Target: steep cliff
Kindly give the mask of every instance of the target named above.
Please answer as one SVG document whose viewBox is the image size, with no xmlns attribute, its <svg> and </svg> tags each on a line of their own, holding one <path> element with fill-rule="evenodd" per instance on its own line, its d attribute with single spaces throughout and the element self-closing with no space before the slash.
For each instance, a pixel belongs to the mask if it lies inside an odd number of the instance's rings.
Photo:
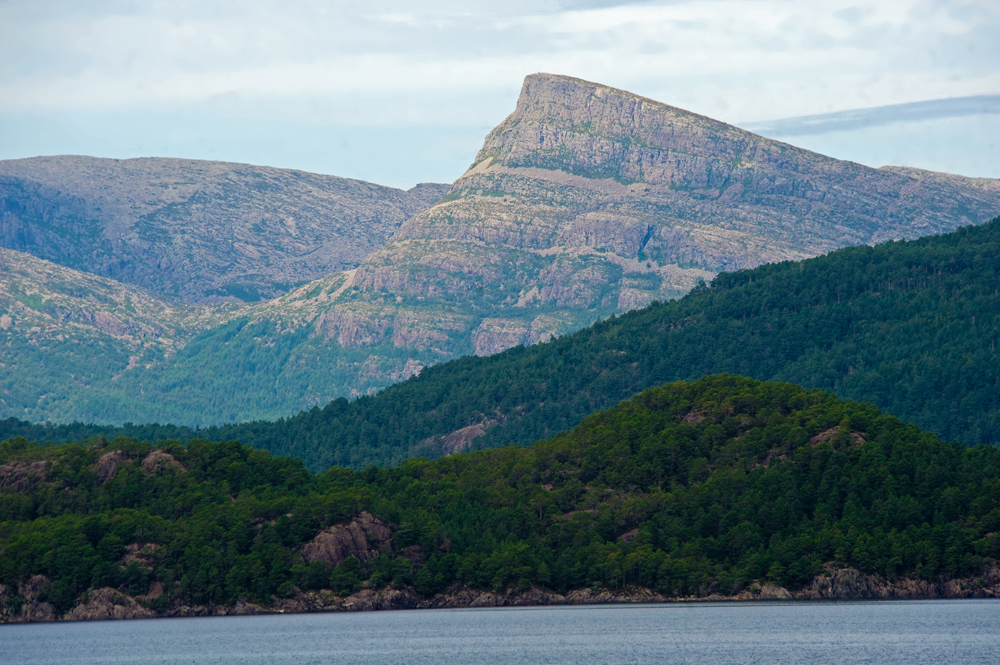
<svg viewBox="0 0 1000 665">
<path fill-rule="evenodd" d="M 462 353 L 490 354 L 515 345 L 533 343 L 580 328 L 599 317 L 685 294 L 699 279 L 764 263 L 818 255 L 839 247 L 940 233 L 964 224 L 984 222 L 1000 210 L 1000 182 L 895 167 L 876 169 L 819 155 L 627 92 L 568 77 L 537 73 L 526 78 L 515 112 L 489 134 L 473 164 L 439 203 L 403 223 L 389 244 L 363 261 L 328 321 L 330 332 L 363 346 L 369 338 L 406 326 L 409 338 L 395 338 L 396 345 L 415 346 L 409 339 L 456 340 L 442 349 L 445 357 Z M 355 329 L 373 330 L 369 337 L 350 337 Z"/>
<path fill-rule="evenodd" d="M 275 297 L 304 282 L 357 266 L 366 256 L 383 245 L 402 221 L 432 204 L 448 190 L 446 185 L 423 184 L 407 191 L 339 177 L 250 165 L 196 160 L 153 158 L 120 160 L 75 156 L 59 156 L 0 161 L 0 246 L 32 254 L 64 266 L 112 278 L 193 303 L 226 300 L 256 301 Z"/>
</svg>

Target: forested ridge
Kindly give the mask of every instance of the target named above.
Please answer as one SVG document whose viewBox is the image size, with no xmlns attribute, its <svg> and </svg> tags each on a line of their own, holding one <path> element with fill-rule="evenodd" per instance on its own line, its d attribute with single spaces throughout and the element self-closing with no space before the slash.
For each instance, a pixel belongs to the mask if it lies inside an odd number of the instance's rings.
<svg viewBox="0 0 1000 665">
<path fill-rule="evenodd" d="M 317 588 L 343 596 L 364 588 L 407 587 L 423 598 L 457 586 L 484 589 L 541 587 L 563 593 L 584 587 L 615 589 L 636 584 L 672 596 L 731 594 L 766 581 L 795 589 L 832 570 L 848 567 L 889 580 L 973 578 L 996 564 L 1000 548 L 1000 449 L 948 443 L 869 406 L 793 385 L 724 375 L 652 388 L 558 436 L 533 445 L 407 461 L 394 468 L 334 469 L 312 476 L 299 461 L 229 442 L 169 442 L 157 449 L 137 440 L 41 446 L 19 438 L 0 443 L 0 584 L 7 585 L 7 608 L 16 611 L 26 599 L 15 592 L 35 575 L 39 598 L 63 613 L 85 599 L 87 591 L 109 586 L 159 612 L 187 604 L 231 604 L 241 599 L 266 605 Z M 367 562 L 351 556 L 338 565 L 304 559 L 302 547 L 324 529 L 356 517 L 367 510 L 392 530 L 391 542 Z"/>
<path fill-rule="evenodd" d="M 353 402 L 341 399 L 288 419 L 195 430 L 165 426 L 127 426 L 121 429 L 84 426 L 38 426 L 10 419 L 0 423 L 0 436 L 24 435 L 34 440 L 70 441 L 96 434 L 239 440 L 244 444 L 302 458 L 310 469 L 321 470 L 334 465 L 362 468 L 370 464 L 394 464 L 412 456 L 440 456 L 442 436 L 480 423 L 485 434 L 471 440 L 474 449 L 527 444 L 573 427 L 589 414 L 609 407 L 649 386 L 723 372 L 823 388 L 847 398 L 865 401 L 947 439 L 971 444 L 1000 442 L 1000 357 L 1000 217 L 984 225 L 912 241 L 847 248 L 807 261 L 779 263 L 720 276 L 683 298 L 608 319 L 575 334 L 547 343 L 483 358 L 469 357 L 424 369 L 419 376 Z"/>
</svg>

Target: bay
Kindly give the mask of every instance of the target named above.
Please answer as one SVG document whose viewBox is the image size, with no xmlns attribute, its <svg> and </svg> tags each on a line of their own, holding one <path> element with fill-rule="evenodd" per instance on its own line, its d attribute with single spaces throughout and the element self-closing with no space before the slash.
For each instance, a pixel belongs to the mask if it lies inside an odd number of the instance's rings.
<svg viewBox="0 0 1000 665">
<path fill-rule="evenodd" d="M 0 626 L 0 663 L 82 663 L 96 665 L 155 663 L 203 665 L 236 663 L 357 664 L 449 664 L 482 662 L 548 664 L 581 663 L 996 663 L 1000 657 L 1000 600 L 941 600 L 935 601 L 752 603 L 686 603 L 647 605 L 398 611 L 388 612 L 189 618 Z"/>
</svg>

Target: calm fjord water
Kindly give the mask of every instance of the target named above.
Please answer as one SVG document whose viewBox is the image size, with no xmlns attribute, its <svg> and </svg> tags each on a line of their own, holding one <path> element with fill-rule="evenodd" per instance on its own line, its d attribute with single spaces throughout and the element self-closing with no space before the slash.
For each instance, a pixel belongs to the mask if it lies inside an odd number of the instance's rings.
<svg viewBox="0 0 1000 665">
<path fill-rule="evenodd" d="M 833 603 L 739 603 L 415 611 L 179 619 L 0 626 L 0 663 L 83 663 L 101 665 L 133 663 L 208 664 L 235 663 L 357 664 L 558 663 L 1000 663 L 1000 600 Z"/>
</svg>

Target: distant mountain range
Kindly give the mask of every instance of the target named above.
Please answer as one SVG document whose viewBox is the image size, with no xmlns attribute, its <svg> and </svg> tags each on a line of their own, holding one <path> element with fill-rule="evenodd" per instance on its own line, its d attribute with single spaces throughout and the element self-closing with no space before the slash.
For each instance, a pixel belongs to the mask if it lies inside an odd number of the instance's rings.
<svg viewBox="0 0 1000 665">
<path fill-rule="evenodd" d="M 111 278 L 192 303 L 232 300 L 251 301 L 274 298 L 307 281 L 356 267 L 366 256 L 381 247 L 405 219 L 429 206 L 448 192 L 448 185 L 424 184 L 407 191 L 334 176 L 242 164 L 179 159 L 151 158 L 121 160 L 74 156 L 62 156 L 0 161 L 0 245 L 78 270 Z"/>
<path fill-rule="evenodd" d="M 0 415 L 61 422 L 168 422 L 190 426 L 275 418 L 344 397 L 367 395 L 432 365 L 464 355 L 484 355 L 565 335 L 602 318 L 683 294 L 719 273 L 814 256 L 842 247 L 946 232 L 963 225 L 981 223 L 1000 212 L 1000 182 L 896 167 L 877 169 L 832 159 L 616 89 L 563 76 L 539 74 L 527 77 L 515 111 L 489 135 L 470 168 L 450 189 L 428 184 L 407 192 L 326 176 L 240 165 L 174 160 L 94 160 L 63 157 L 0 163 L 0 242 L 58 265 L 7 252 L 0 273 Z M 70 267 L 143 287 L 138 289 L 71 272 Z M 237 303 L 281 294 L 280 298 L 254 305 Z"/>
</svg>

